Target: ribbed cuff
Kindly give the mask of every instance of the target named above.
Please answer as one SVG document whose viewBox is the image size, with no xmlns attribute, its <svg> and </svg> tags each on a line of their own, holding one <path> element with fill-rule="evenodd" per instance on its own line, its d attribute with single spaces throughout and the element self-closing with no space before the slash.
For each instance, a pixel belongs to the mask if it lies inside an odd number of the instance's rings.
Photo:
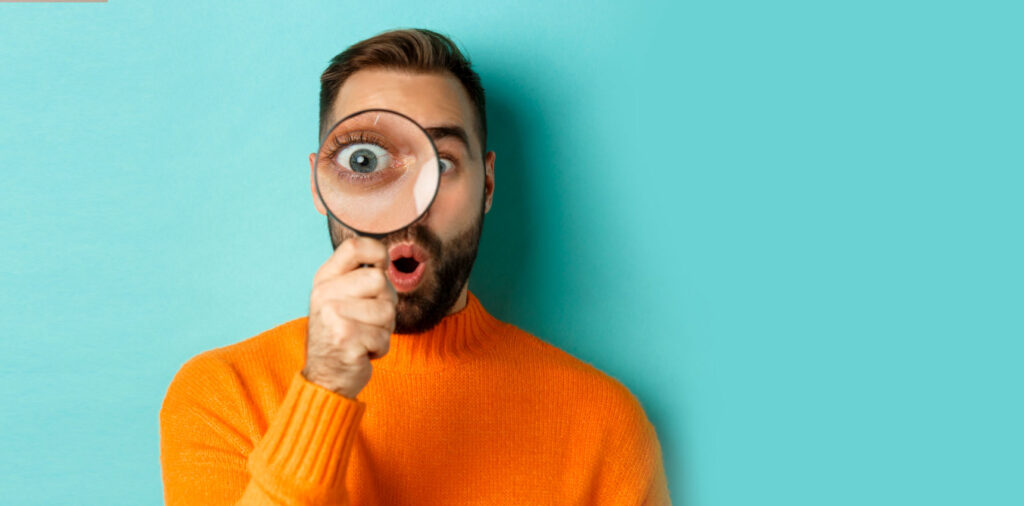
<svg viewBox="0 0 1024 506">
<path fill-rule="evenodd" d="M 344 479 L 348 461 L 357 432 L 358 426 L 366 407 L 362 401 L 350 399 L 309 381 L 298 371 L 294 376 L 282 403 L 267 431 L 250 454 L 247 466 L 250 473 L 270 494 L 280 497 L 314 502 L 344 494 Z"/>
</svg>

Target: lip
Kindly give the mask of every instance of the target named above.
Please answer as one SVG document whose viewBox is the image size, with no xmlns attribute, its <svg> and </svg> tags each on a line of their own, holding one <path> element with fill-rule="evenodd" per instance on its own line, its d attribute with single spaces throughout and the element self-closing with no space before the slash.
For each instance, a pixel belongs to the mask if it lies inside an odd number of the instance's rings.
<svg viewBox="0 0 1024 506">
<path fill-rule="evenodd" d="M 389 263 L 387 273 L 397 292 L 407 292 L 416 288 L 421 281 L 425 272 L 425 266 L 429 258 L 426 252 L 414 243 L 405 242 L 393 245 L 389 250 L 389 258 L 393 260 L 399 258 L 410 257 L 418 262 L 416 269 L 410 273 L 405 273 L 397 270 L 393 262 Z"/>
</svg>

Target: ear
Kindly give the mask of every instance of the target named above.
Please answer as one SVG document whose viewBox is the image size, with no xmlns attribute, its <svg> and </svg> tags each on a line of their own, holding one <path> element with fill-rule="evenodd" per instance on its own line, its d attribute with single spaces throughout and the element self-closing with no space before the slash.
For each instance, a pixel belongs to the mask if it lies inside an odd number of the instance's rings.
<svg viewBox="0 0 1024 506">
<path fill-rule="evenodd" d="M 321 214 L 326 216 L 326 210 L 316 190 L 314 170 L 315 170 L 315 161 L 316 153 L 309 153 L 310 171 L 310 179 L 311 191 L 316 209 Z"/>
<path fill-rule="evenodd" d="M 485 214 L 491 209 L 495 182 L 494 175 L 494 165 L 496 154 L 494 151 L 488 151 L 485 156 L 484 164 L 485 174 L 484 189 L 485 193 L 484 197 L 486 202 L 485 207 Z"/>
</svg>

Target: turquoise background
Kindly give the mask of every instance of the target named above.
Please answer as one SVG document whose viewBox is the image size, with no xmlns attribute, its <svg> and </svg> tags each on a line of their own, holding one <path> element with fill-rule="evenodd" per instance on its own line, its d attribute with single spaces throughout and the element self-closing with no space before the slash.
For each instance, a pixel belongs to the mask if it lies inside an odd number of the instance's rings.
<svg viewBox="0 0 1024 506">
<path fill-rule="evenodd" d="M 4 504 L 158 504 L 161 500 L 157 414 L 169 381 L 183 362 L 203 350 L 239 341 L 306 312 L 312 274 L 331 252 L 325 222 L 312 205 L 306 156 L 316 144 L 319 75 L 333 55 L 357 40 L 395 27 L 429 27 L 452 35 L 472 57 L 487 89 L 491 149 L 497 150 L 496 193 L 471 286 L 491 311 L 617 377 L 635 393 L 658 429 L 676 505 L 1024 505 L 1022 256 L 1023 9 L 1011 1 L 747 1 L 635 3 L 604 1 L 404 2 L 113 2 L 105 4 L 0 4 L 0 287 L 0 455 L 0 496 Z"/>
</svg>

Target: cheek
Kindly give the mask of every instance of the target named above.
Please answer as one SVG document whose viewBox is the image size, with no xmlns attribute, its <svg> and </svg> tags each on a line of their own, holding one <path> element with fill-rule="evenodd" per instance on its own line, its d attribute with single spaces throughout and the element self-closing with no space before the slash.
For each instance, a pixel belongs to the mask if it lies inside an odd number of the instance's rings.
<svg viewBox="0 0 1024 506">
<path fill-rule="evenodd" d="M 482 192 L 482 183 L 479 178 L 467 177 L 462 177 L 449 180 L 444 180 L 430 209 L 428 220 L 431 227 L 445 239 L 451 238 L 474 223 L 480 211 Z"/>
</svg>

